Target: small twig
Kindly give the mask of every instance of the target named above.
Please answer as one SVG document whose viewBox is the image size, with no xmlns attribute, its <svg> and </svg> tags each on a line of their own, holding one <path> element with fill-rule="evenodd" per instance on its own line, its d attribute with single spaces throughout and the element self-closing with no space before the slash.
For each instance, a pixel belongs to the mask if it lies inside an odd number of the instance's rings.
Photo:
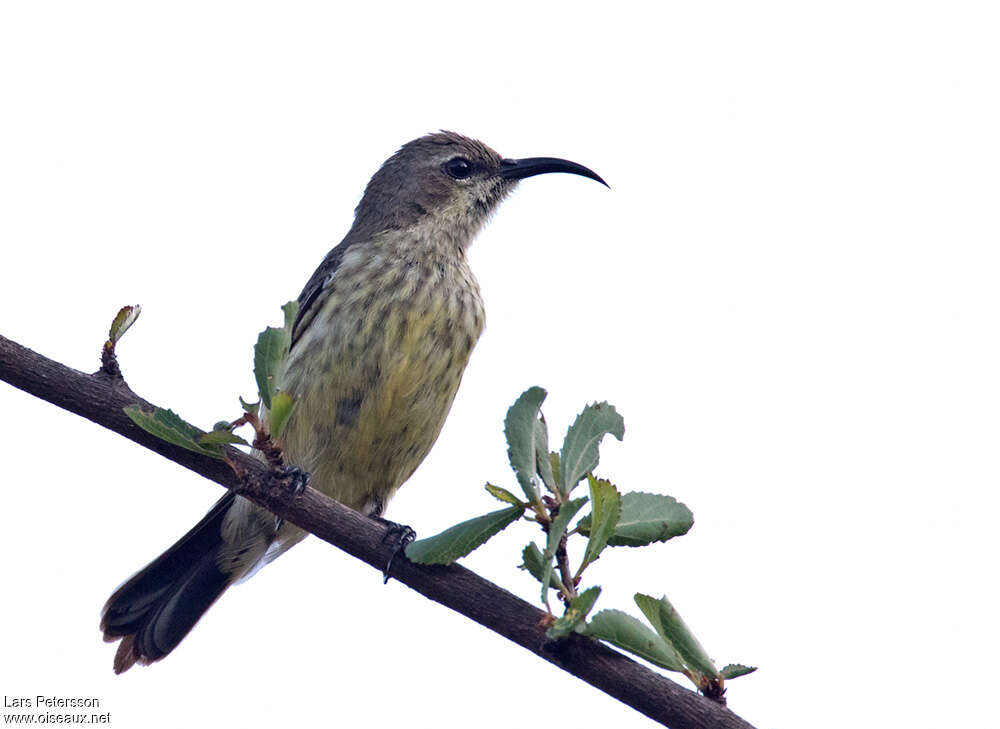
<svg viewBox="0 0 1000 729">
<path fill-rule="evenodd" d="M 708 683 L 700 689 L 704 696 L 724 706 L 728 705 L 725 696 L 726 690 L 723 679 L 719 678 L 710 677 Z"/>
<path fill-rule="evenodd" d="M 254 412 L 248 411 L 238 419 L 228 424 L 227 429 L 231 431 L 243 425 L 249 424 L 253 428 L 255 435 L 252 446 L 262 454 L 269 465 L 274 469 L 284 466 L 284 456 L 282 448 L 272 439 L 265 423 Z"/>
<path fill-rule="evenodd" d="M 564 601 L 567 605 L 577 596 L 576 587 L 578 581 L 573 575 L 569 564 L 567 548 L 567 539 L 565 533 L 560 540 L 556 552 L 556 559 L 562 582 L 564 586 Z"/>
<path fill-rule="evenodd" d="M 101 355 L 101 367 L 97 374 L 113 381 L 125 382 L 116 357 L 116 347 L 117 343 L 136 320 L 141 313 L 141 309 L 139 305 L 121 307 L 111 324 L 107 341 L 103 345 Z"/>
<path fill-rule="evenodd" d="M 99 374 L 110 379 L 117 380 L 122 380 L 124 379 L 117 361 L 115 350 L 115 343 L 109 339 L 102 347 L 101 358 L 101 366 Z"/>
<path fill-rule="evenodd" d="M 283 450 L 271 439 L 269 435 L 265 435 L 262 437 L 258 436 L 253 443 L 253 447 L 261 452 L 264 456 L 268 464 L 273 468 L 278 468 L 284 465 L 284 457 Z"/>
</svg>

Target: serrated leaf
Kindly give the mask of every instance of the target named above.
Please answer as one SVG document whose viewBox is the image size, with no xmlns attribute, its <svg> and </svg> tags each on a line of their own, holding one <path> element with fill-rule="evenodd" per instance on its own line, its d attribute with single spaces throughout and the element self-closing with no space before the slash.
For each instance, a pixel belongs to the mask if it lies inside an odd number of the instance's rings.
<svg viewBox="0 0 1000 729">
<path fill-rule="evenodd" d="M 537 486 L 536 467 L 537 439 L 538 433 L 535 426 L 539 409 L 546 396 L 546 391 L 540 387 L 534 386 L 525 391 L 515 402 L 508 411 L 505 420 L 505 433 L 508 445 L 508 452 L 510 463 L 529 502 L 536 503 L 539 499 Z"/>
<path fill-rule="evenodd" d="M 638 592 L 634 597 L 636 603 L 661 637 L 670 644 L 688 668 L 706 677 L 716 677 L 719 673 L 712 661 L 671 604 L 665 596 L 659 599 Z"/>
<path fill-rule="evenodd" d="M 611 546 L 626 546 L 635 547 L 668 540 L 673 537 L 685 534 L 693 524 L 693 515 L 685 505 L 666 495 L 640 492 L 629 492 L 621 495 L 621 511 L 618 522 L 612 535 L 607 542 Z M 591 528 L 591 515 L 587 514 L 579 523 L 576 528 L 585 535 L 589 535 Z"/>
<path fill-rule="evenodd" d="M 526 570 L 537 580 L 541 583 L 543 575 L 543 566 L 544 558 L 542 552 L 533 541 L 526 546 L 522 552 L 522 557 L 523 561 L 520 567 Z M 550 576 L 550 582 L 555 578 Z"/>
<path fill-rule="evenodd" d="M 254 349 L 254 371 L 259 393 L 265 407 L 270 410 L 272 406 L 273 395 L 280 386 L 280 380 L 283 361 L 289 350 L 290 342 L 290 336 L 284 328 L 267 327 L 259 336 Z"/>
<path fill-rule="evenodd" d="M 595 615 L 588 624 L 585 631 L 587 635 L 603 640 L 631 653 L 655 665 L 672 671 L 683 672 L 685 667 L 679 655 L 657 634 L 638 619 L 619 610 L 603 610 Z"/>
<path fill-rule="evenodd" d="M 599 463 L 599 445 L 604 436 L 610 433 L 620 441 L 624 434 L 624 422 L 613 406 L 605 402 L 587 405 L 568 430 L 561 451 L 562 480 L 561 485 L 563 494 L 569 494 L 585 474 L 594 470 Z"/>
<path fill-rule="evenodd" d="M 549 455 L 548 435 L 547 426 L 544 416 L 539 413 L 539 418 L 535 421 L 536 437 L 536 470 L 539 477 L 551 492 L 558 493 L 559 488 Z"/>
<path fill-rule="evenodd" d="M 109 329 L 109 340 L 113 345 L 117 343 L 137 319 L 141 312 L 141 305 L 123 306 L 115 317 Z"/>
<path fill-rule="evenodd" d="M 165 441 L 194 452 L 220 459 L 224 458 L 224 451 L 221 445 L 202 444 L 197 441 L 204 434 L 201 430 L 183 420 L 175 413 L 168 409 L 158 408 L 151 412 L 144 411 L 137 405 L 129 405 L 122 409 L 126 415 L 140 428 Z"/>
<path fill-rule="evenodd" d="M 524 509 L 527 505 L 509 491 L 501 487 L 486 482 L 485 488 L 492 496 L 501 501 Z"/>
<path fill-rule="evenodd" d="M 541 582 L 542 586 L 541 593 L 543 601 L 546 599 L 553 568 L 553 559 L 557 550 L 560 540 L 565 533 L 569 522 L 588 500 L 587 496 L 562 504 L 558 513 L 549 526 L 547 545 L 543 554 Z"/>
<path fill-rule="evenodd" d="M 269 421 L 270 433 L 272 437 L 279 438 L 293 410 L 295 405 L 293 398 L 286 392 L 276 392 L 272 397 L 271 403 L 271 408 L 268 415 Z"/>
<path fill-rule="evenodd" d="M 757 667 L 752 667 L 740 664 L 727 664 L 720 672 L 723 678 L 727 680 L 749 674 L 757 670 Z"/>
<path fill-rule="evenodd" d="M 573 599 L 563 615 L 555 621 L 546 633 L 547 637 L 554 640 L 564 637 L 577 630 L 583 623 L 600 594 L 601 589 L 598 585 L 586 590 Z"/>
<path fill-rule="evenodd" d="M 451 527 L 432 537 L 415 541 L 408 545 L 405 551 L 407 556 L 411 561 L 422 564 L 449 564 L 473 551 L 523 515 L 523 509 L 519 507 L 509 507 L 504 509 L 471 519 Z"/>
<path fill-rule="evenodd" d="M 214 429 L 198 437 L 197 442 L 202 445 L 206 446 L 228 444 L 238 444 L 247 446 L 251 445 L 243 438 L 226 429 Z"/>
<path fill-rule="evenodd" d="M 588 478 L 592 508 L 588 517 L 594 525 L 589 532 L 589 538 L 583 561 L 580 568 L 579 572 L 599 557 L 615 530 L 621 513 L 621 497 L 614 485 L 606 480 L 596 479 L 588 473 Z"/>
</svg>

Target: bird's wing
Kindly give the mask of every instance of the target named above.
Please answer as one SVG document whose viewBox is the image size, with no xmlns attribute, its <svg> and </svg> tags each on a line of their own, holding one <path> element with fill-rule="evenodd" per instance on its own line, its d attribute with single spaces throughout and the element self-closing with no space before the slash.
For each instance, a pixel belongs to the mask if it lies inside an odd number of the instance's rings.
<svg viewBox="0 0 1000 729">
<path fill-rule="evenodd" d="M 355 241 L 348 237 L 330 251 L 309 279 L 298 298 L 298 311 L 292 330 L 291 346 L 293 346 L 310 324 L 321 307 L 316 306 L 323 292 L 330 284 L 347 250 Z"/>
</svg>

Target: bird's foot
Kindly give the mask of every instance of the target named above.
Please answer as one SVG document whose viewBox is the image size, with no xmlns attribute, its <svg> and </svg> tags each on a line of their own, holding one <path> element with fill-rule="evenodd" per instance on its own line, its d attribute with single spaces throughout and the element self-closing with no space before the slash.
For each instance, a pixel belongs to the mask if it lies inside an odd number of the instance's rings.
<svg viewBox="0 0 1000 729">
<path fill-rule="evenodd" d="M 382 539 L 383 543 L 395 542 L 395 547 L 383 571 L 384 585 L 390 578 L 390 573 L 394 560 L 398 557 L 405 559 L 405 548 L 416 539 L 416 533 L 411 527 L 390 521 L 380 517 L 374 517 L 376 521 L 386 525 L 387 529 Z"/>
<path fill-rule="evenodd" d="M 304 490 L 309 482 L 310 474 L 295 466 L 282 465 L 272 468 L 269 474 L 270 485 L 275 488 L 291 492 L 293 498 L 299 496 Z"/>
</svg>

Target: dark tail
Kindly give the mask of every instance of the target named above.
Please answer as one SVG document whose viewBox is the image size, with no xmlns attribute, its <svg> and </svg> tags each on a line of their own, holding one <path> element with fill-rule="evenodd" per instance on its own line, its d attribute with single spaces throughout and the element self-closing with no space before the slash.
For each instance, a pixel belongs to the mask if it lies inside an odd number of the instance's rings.
<svg viewBox="0 0 1000 729">
<path fill-rule="evenodd" d="M 223 517 L 234 501 L 234 494 L 230 492 L 218 502 L 204 518 L 174 545 L 123 585 L 110 597 L 103 610 L 101 625 L 106 641 L 122 640 L 114 660 L 114 672 L 119 675 L 137 663 L 146 665 L 162 658 L 171 652 L 190 631 L 201 617 L 232 582 L 231 577 L 221 571 L 218 565 L 218 557 L 224 544 L 221 533 Z"/>
</svg>

